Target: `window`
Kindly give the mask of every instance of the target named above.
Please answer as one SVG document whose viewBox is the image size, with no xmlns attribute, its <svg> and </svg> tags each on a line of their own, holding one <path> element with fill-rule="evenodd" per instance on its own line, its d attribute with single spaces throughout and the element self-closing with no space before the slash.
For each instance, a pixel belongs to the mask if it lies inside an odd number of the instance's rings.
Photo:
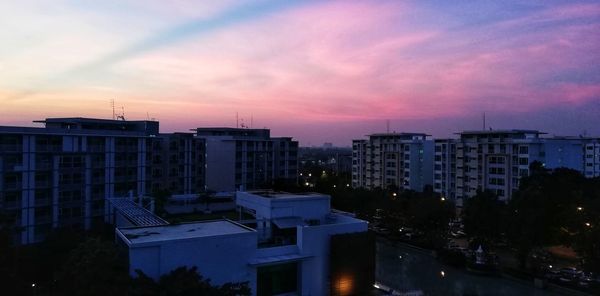
<svg viewBox="0 0 600 296">
<path fill-rule="evenodd" d="M 519 146 L 519 154 L 528 154 L 528 146 Z"/>
</svg>

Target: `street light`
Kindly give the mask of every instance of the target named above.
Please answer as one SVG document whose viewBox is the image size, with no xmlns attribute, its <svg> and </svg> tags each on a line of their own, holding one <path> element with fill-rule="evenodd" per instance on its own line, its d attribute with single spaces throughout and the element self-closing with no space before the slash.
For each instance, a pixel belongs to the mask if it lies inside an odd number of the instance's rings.
<svg viewBox="0 0 600 296">
<path fill-rule="evenodd" d="M 446 200 L 445 197 L 441 197 L 440 199 L 441 201 L 445 201 Z"/>
<path fill-rule="evenodd" d="M 395 198 L 397 195 L 397 193 L 395 192 L 392 194 Z"/>
<path fill-rule="evenodd" d="M 587 222 L 585 224 L 587 227 L 591 227 L 592 226 L 591 223 Z"/>
<path fill-rule="evenodd" d="M 346 187 L 349 187 L 350 185 L 351 184 L 346 184 Z"/>
<path fill-rule="evenodd" d="M 583 207 L 579 206 L 577 207 L 577 211 L 583 211 Z"/>
</svg>

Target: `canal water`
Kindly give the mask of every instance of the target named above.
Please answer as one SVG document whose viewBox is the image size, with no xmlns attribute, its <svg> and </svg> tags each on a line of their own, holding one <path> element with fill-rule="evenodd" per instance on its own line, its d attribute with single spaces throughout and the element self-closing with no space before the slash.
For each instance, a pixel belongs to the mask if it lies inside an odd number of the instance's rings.
<svg viewBox="0 0 600 296">
<path fill-rule="evenodd" d="M 395 244 L 383 239 L 377 239 L 377 253 L 376 258 L 377 262 L 376 277 L 377 281 L 400 292 L 422 291 L 424 295 L 535 295 L 568 295 L 535 288 L 532 284 L 522 281 L 495 276 L 476 275 L 460 269 L 456 269 L 442 264 L 429 254 L 402 244 Z"/>
</svg>

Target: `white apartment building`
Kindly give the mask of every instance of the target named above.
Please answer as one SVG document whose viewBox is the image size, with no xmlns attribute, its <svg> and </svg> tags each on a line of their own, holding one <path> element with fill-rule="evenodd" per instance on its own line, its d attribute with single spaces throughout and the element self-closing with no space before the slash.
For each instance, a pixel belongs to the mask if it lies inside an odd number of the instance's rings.
<svg viewBox="0 0 600 296">
<path fill-rule="evenodd" d="M 240 211 L 251 214 L 256 219 L 237 222 L 229 220 L 222 220 L 144 227 L 116 228 L 116 239 L 127 248 L 130 274 L 135 275 L 136 268 L 155 279 L 181 266 L 196 266 L 199 272 L 216 284 L 248 281 L 254 295 L 365 295 L 372 287 L 374 280 L 374 240 L 368 233 L 368 222 L 330 210 L 330 196 L 315 193 L 295 194 L 276 192 L 237 192 L 237 201 Z M 350 254 L 351 258 L 339 258 L 345 254 Z"/>
<path fill-rule="evenodd" d="M 352 187 L 355 188 L 364 187 L 364 184 L 366 184 L 366 165 L 367 159 L 366 149 L 368 142 L 367 140 L 353 140 L 352 149 Z"/>
<path fill-rule="evenodd" d="M 456 197 L 455 193 L 456 181 L 456 139 L 435 139 L 434 156 L 434 166 L 433 187 L 434 191 L 439 193 L 443 196 L 454 200 Z"/>
<path fill-rule="evenodd" d="M 589 139 L 585 145 L 585 158 L 583 170 L 585 176 L 591 178 L 600 176 L 600 139 Z"/>
<path fill-rule="evenodd" d="M 383 133 L 369 135 L 369 140 L 353 140 L 353 154 L 352 183 L 354 188 L 386 188 L 394 185 L 400 189 L 408 189 L 418 191 L 422 191 L 425 186 L 432 185 L 433 165 L 433 141 L 428 139 L 428 135 L 421 133 Z"/>
<path fill-rule="evenodd" d="M 196 137 L 206 140 L 206 185 L 209 190 L 220 191 L 226 191 L 245 190 L 270 187 L 276 179 L 296 184 L 298 176 L 298 142 L 289 137 L 271 137 L 269 129 L 225 128 L 196 128 Z"/>
<path fill-rule="evenodd" d="M 19 229 L 14 238 L 14 243 L 27 244 L 42 241 L 53 228 L 66 227 L 89 229 L 104 223 L 107 206 L 106 200 L 115 196 L 146 195 L 150 165 L 147 161 L 150 143 L 158 134 L 159 123 L 155 121 L 129 121 L 80 118 L 50 118 L 39 122 L 44 123 L 45 127 L 22 127 L 0 126 L 0 208 Z"/>
<path fill-rule="evenodd" d="M 474 196 L 478 190 L 490 190 L 497 194 L 500 200 L 508 201 L 514 192 L 518 189 L 521 178 L 530 174 L 528 166 L 535 161 L 539 161 L 548 169 L 563 167 L 577 170 L 590 177 L 595 174 L 593 161 L 597 160 L 594 140 L 588 138 L 574 137 L 555 137 L 543 138 L 541 132 L 533 130 L 490 130 L 488 131 L 466 131 L 459 133 L 460 139 L 436 140 L 434 166 L 434 191 L 450 198 L 456 199 L 458 205 L 462 205 L 462 199 Z M 591 147 L 588 154 L 593 156 L 588 158 L 587 153 L 587 147 Z M 591 165 L 587 164 L 588 159 Z"/>
</svg>

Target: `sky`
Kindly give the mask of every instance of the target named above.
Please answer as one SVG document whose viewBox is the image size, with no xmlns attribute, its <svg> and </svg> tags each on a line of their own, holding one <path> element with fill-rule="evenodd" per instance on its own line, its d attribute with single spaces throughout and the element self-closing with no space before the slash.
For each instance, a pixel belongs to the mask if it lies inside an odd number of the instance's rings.
<svg viewBox="0 0 600 296">
<path fill-rule="evenodd" d="M 36 126 L 32 121 L 49 117 L 112 117 L 111 99 L 127 119 L 158 119 L 162 132 L 183 131 L 202 126 L 236 126 L 236 116 L 248 126 L 271 129 L 274 136 L 293 136 L 302 146 L 321 145 L 324 141 L 348 147 L 353 139 L 388 130 L 399 132 L 424 132 L 437 137 L 450 137 L 457 132 L 482 128 L 482 113 L 486 114 L 487 129 L 537 129 L 553 135 L 600 135 L 600 3 L 596 1 L 461 0 L 375 1 L 188 1 L 2 0 L 0 4 L 0 125 Z"/>
</svg>

